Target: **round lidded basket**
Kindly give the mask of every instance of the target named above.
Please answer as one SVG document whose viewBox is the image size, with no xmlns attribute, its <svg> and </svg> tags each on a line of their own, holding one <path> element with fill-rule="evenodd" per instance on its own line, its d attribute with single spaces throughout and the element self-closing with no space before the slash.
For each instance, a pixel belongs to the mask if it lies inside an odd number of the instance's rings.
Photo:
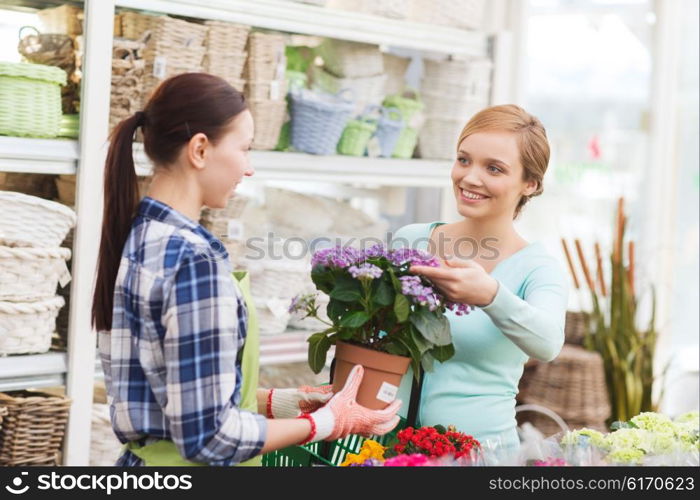
<svg viewBox="0 0 700 500">
<path fill-rule="evenodd" d="M 71 255 L 71 251 L 67 248 L 59 247 L 55 248 L 35 247 L 18 247 L 13 244 L 4 247 L 0 240 L 0 301 L 8 301 L 19 302 L 50 298 L 56 294 L 57 286 L 60 282 L 65 285 L 70 276 L 66 264 Z"/>
<path fill-rule="evenodd" d="M 76 221 L 76 215 L 74 211 L 60 203 L 50 201 L 16 192 L 0 191 L 0 212 L 2 216 L 0 220 L 0 240 L 13 242 L 25 245 L 43 247 L 59 247 Z"/>
<path fill-rule="evenodd" d="M 0 135 L 53 138 L 59 134 L 62 111 L 61 92 L 61 85 L 65 85 L 67 81 L 66 72 L 61 68 L 37 64 L 0 62 Z"/>
</svg>

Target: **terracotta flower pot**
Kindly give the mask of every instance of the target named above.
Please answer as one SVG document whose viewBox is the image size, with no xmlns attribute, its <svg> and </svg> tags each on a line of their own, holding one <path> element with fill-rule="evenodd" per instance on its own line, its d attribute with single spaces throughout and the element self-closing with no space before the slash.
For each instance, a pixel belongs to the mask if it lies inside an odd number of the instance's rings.
<svg viewBox="0 0 700 500">
<path fill-rule="evenodd" d="M 411 358 L 385 353 L 343 342 L 337 342 L 335 353 L 336 360 L 333 376 L 333 391 L 337 392 L 342 389 L 353 366 L 359 364 L 364 367 L 364 375 L 357 396 L 357 402 L 364 407 L 377 410 L 386 408 L 397 396 L 402 377 L 407 371 Z"/>
</svg>

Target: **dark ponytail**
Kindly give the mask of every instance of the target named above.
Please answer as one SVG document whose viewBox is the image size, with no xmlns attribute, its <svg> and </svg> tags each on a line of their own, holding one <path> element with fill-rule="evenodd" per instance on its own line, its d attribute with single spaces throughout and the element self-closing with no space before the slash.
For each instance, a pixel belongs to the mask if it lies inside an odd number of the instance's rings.
<svg viewBox="0 0 700 500">
<path fill-rule="evenodd" d="M 203 132 L 214 145 L 223 135 L 234 117 L 247 108 L 243 95 L 219 77 L 202 73 L 187 73 L 167 79 L 158 87 L 144 109 L 117 125 L 111 135 L 104 176 L 104 203 L 103 222 L 98 260 L 97 277 L 92 310 L 92 324 L 98 331 L 111 330 L 114 288 L 124 246 L 128 237 L 139 201 L 137 179 L 132 152 L 134 135 L 139 126 L 143 127 L 144 149 L 148 157 L 157 168 L 166 168 L 175 161 L 181 149 L 193 135 Z"/>
</svg>

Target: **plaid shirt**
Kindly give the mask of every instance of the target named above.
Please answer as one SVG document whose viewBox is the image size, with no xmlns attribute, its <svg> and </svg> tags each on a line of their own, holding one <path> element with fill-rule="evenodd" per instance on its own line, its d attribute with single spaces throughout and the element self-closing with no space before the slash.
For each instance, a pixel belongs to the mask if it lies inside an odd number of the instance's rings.
<svg viewBox="0 0 700 500">
<path fill-rule="evenodd" d="M 99 348 L 110 404 L 112 425 L 121 442 L 138 441 L 143 445 L 162 439 L 172 440 L 185 459 L 212 465 L 231 465 L 258 455 L 265 441 L 267 426 L 264 416 L 239 409 L 241 378 L 240 354 L 245 341 L 247 314 L 244 301 L 233 279 L 227 252 L 219 241 L 201 226 L 164 204 L 147 196 L 140 204 L 123 252 L 115 284 L 112 329 L 108 332 L 98 332 Z M 121 466 L 142 465 L 142 461 L 127 450 L 115 464 Z"/>
</svg>

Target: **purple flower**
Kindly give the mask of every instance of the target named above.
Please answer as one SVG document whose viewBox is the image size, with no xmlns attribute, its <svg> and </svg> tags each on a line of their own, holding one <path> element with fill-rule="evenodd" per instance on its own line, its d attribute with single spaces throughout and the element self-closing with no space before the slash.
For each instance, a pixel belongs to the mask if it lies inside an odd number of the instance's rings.
<svg viewBox="0 0 700 500">
<path fill-rule="evenodd" d="M 349 273 L 351 274 L 353 278 L 360 279 L 368 279 L 370 280 L 378 278 L 383 274 L 383 270 L 376 266 L 372 264 L 368 263 L 364 263 L 358 266 L 354 265 L 348 268 Z"/>
<path fill-rule="evenodd" d="M 372 458 L 370 458 L 361 463 L 356 463 L 350 464 L 350 467 L 368 467 L 381 466 L 383 465 L 382 461 Z"/>
<path fill-rule="evenodd" d="M 408 263 L 412 266 L 419 266 L 440 267 L 439 260 L 430 254 L 419 250 L 408 248 L 401 248 L 389 252 L 388 258 L 395 266 L 401 266 Z"/>
<path fill-rule="evenodd" d="M 445 304 L 446 308 L 454 312 L 458 316 L 462 316 L 467 314 L 471 311 L 471 306 L 467 304 L 451 302 L 446 300 Z"/>
<path fill-rule="evenodd" d="M 363 260 L 374 258 L 383 257 L 388 258 L 388 250 L 381 244 L 375 244 L 362 252 Z"/>
<path fill-rule="evenodd" d="M 416 304 L 427 306 L 430 311 L 434 311 L 440 306 L 440 298 L 433 288 L 428 286 L 423 286 L 420 276 L 404 276 L 399 278 L 402 286 L 402 294 L 411 297 L 411 300 Z"/>
<path fill-rule="evenodd" d="M 351 247 L 345 247 L 335 246 L 337 247 L 328 248 L 317 251 L 314 254 L 311 262 L 312 266 L 320 265 L 333 268 L 343 269 L 357 263 L 362 260 L 360 252 L 356 249 Z"/>
</svg>

